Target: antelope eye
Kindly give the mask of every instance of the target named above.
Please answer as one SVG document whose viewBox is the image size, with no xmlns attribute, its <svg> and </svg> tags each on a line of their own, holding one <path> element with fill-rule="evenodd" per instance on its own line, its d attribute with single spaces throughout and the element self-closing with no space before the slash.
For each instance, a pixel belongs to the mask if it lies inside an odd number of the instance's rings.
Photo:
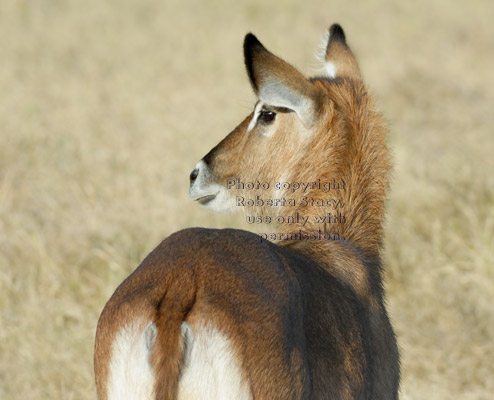
<svg viewBox="0 0 494 400">
<path fill-rule="evenodd" d="M 262 122 L 267 124 L 272 123 L 275 119 L 276 114 L 274 112 L 266 110 L 264 110 L 260 112 L 258 120 Z"/>
</svg>

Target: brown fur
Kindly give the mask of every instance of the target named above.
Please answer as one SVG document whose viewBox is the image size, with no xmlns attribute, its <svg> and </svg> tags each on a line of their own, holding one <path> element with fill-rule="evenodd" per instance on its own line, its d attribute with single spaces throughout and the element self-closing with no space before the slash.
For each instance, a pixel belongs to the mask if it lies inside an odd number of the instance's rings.
<svg viewBox="0 0 494 400">
<path fill-rule="evenodd" d="M 373 109 L 373 103 L 361 82 L 342 77 L 332 81 L 316 80 L 312 83 L 333 101 L 325 105 L 317 130 L 308 142 L 303 135 L 296 135 L 290 127 L 294 125 L 296 117 L 293 113 L 278 114 L 279 124 L 276 141 L 259 142 L 256 132 L 246 132 L 251 115 L 205 157 L 215 172 L 218 183 L 239 177 L 245 182 L 260 180 L 273 183 L 286 173 L 284 181 L 311 182 L 319 178 L 323 181 L 345 181 L 347 190 L 325 193 L 317 189 L 303 194 L 299 191 L 294 193 L 261 190 L 237 191 L 231 188 L 232 196 L 242 195 L 246 198 L 265 198 L 285 196 L 296 200 L 299 205 L 302 195 L 316 199 L 335 200 L 345 203 L 346 221 L 336 229 L 326 226 L 325 230 L 337 232 L 369 254 L 377 257 L 382 244 L 382 225 L 390 164 L 385 138 L 386 131 L 379 115 Z M 288 216 L 297 213 L 304 216 L 323 215 L 335 211 L 329 207 L 262 207 L 244 210 L 261 215 Z M 294 230 L 291 225 L 278 225 L 275 230 L 279 232 Z M 318 230 L 316 226 L 312 223 L 302 229 L 306 231 Z"/>
<path fill-rule="evenodd" d="M 385 310 L 381 273 L 382 224 L 390 164 L 385 141 L 386 131 L 361 80 L 357 64 L 347 45 L 341 28 L 332 26 L 326 56 L 338 67 L 335 79 L 320 78 L 309 80 L 282 60 L 270 53 L 251 35 L 246 38 L 246 64 L 253 88 L 259 96 L 273 97 L 272 87 L 281 89 L 301 111 L 295 112 L 278 107 L 274 134 L 264 137 L 262 124 L 248 130 L 252 114 L 202 159 L 211 173 L 211 184 L 225 185 L 228 179 L 273 182 L 281 180 L 302 182 L 339 180 L 346 182 L 346 190 L 323 192 L 315 190 L 302 195 L 345 202 L 346 222 L 339 224 L 325 224 L 324 231 L 342 235 L 347 240 L 304 240 L 260 243 L 256 235 L 243 231 L 194 228 L 181 231 L 164 240 L 120 286 L 105 307 L 98 323 L 95 350 L 95 370 L 99 399 L 105 399 L 111 344 L 119 327 L 137 316 L 156 323 L 158 333 L 152 359 L 156 380 L 156 399 L 175 399 L 185 348 L 180 330 L 181 322 L 186 321 L 192 330 L 207 322 L 216 327 L 231 340 L 253 399 L 398 399 L 399 363 L 395 338 Z M 330 207 L 256 207 L 245 211 L 251 214 L 275 216 L 326 214 L 335 211 Z M 230 189 L 231 195 L 266 198 L 283 195 L 300 200 L 301 193 L 276 193 L 272 190 L 244 191 Z M 281 223 L 273 228 L 279 233 L 290 233 L 293 227 Z M 310 234 L 322 226 L 309 222 L 302 230 Z M 197 174 L 190 177 L 193 184 Z"/>
</svg>

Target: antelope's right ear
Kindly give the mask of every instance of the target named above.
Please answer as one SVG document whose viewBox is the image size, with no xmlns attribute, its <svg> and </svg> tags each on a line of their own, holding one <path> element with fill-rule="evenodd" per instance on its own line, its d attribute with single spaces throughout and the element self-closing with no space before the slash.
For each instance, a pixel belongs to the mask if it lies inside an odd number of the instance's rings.
<svg viewBox="0 0 494 400">
<path fill-rule="evenodd" d="M 310 127 L 316 119 L 319 108 L 321 94 L 317 88 L 304 76 L 294 67 L 268 51 L 252 33 L 245 36 L 244 45 L 244 51 L 245 63 L 252 87 L 260 101 L 271 106 L 288 108 L 296 112 L 302 122 L 306 127 Z"/>
</svg>

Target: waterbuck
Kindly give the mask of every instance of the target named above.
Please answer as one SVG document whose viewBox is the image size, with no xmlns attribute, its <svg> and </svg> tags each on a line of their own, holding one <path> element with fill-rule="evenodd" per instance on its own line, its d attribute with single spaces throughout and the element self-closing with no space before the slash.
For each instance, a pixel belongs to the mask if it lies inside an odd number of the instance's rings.
<svg viewBox="0 0 494 400">
<path fill-rule="evenodd" d="M 336 24 L 329 29 L 323 62 L 324 76 L 308 79 L 292 66 L 270 52 L 251 33 L 245 37 L 244 53 L 248 76 L 258 100 L 253 112 L 200 161 L 190 175 L 190 196 L 203 206 L 218 212 L 241 209 L 251 218 L 260 218 L 262 235 L 241 230 L 194 228 L 182 230 L 165 239 L 118 288 L 105 306 L 98 323 L 95 347 L 95 374 L 99 400 L 152 399 L 168 400 L 175 399 L 263 399 L 398 399 L 399 359 L 395 337 L 385 309 L 380 251 L 382 246 L 382 223 L 390 165 L 385 136 L 386 130 L 362 81 L 358 66 L 340 26 Z M 280 198 L 289 199 L 289 203 L 267 203 Z M 239 199 L 243 199 L 248 206 L 239 206 Z"/>
</svg>

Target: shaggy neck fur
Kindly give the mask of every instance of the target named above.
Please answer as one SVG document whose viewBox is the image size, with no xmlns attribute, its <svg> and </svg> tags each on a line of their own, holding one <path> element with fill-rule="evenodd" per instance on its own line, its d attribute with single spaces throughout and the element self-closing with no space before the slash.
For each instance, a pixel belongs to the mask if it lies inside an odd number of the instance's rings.
<svg viewBox="0 0 494 400">
<path fill-rule="evenodd" d="M 284 196 L 297 199 L 296 207 L 277 207 L 277 215 L 288 217 L 297 213 L 301 216 L 310 217 L 305 226 L 297 225 L 295 231 L 301 230 L 303 235 L 320 231 L 339 235 L 370 257 L 378 257 L 382 242 L 382 224 L 390 166 L 388 151 L 385 140 L 386 130 L 379 114 L 373 110 L 373 103 L 362 83 L 350 79 L 340 78 L 335 80 L 314 80 L 314 83 L 330 94 L 334 102 L 324 111 L 328 116 L 318 135 L 314 136 L 305 149 L 306 154 L 287 172 L 287 181 L 296 176 L 296 182 L 310 182 L 319 179 L 323 182 L 340 182 L 340 190 L 331 189 L 328 193 L 316 188 L 305 193 L 297 192 L 285 192 Z M 278 224 L 276 231 L 282 233 L 290 233 L 294 231 L 294 224 Z M 301 206 L 303 196 L 319 204 L 323 201 L 330 204 L 325 206 Z M 338 218 L 338 222 L 330 221 L 321 223 L 313 217 L 324 217 L 329 215 Z M 287 240 L 283 245 L 291 245 Z M 305 247 L 309 244 L 305 243 L 300 247 Z M 341 185 L 344 181 L 345 190 Z"/>
</svg>

